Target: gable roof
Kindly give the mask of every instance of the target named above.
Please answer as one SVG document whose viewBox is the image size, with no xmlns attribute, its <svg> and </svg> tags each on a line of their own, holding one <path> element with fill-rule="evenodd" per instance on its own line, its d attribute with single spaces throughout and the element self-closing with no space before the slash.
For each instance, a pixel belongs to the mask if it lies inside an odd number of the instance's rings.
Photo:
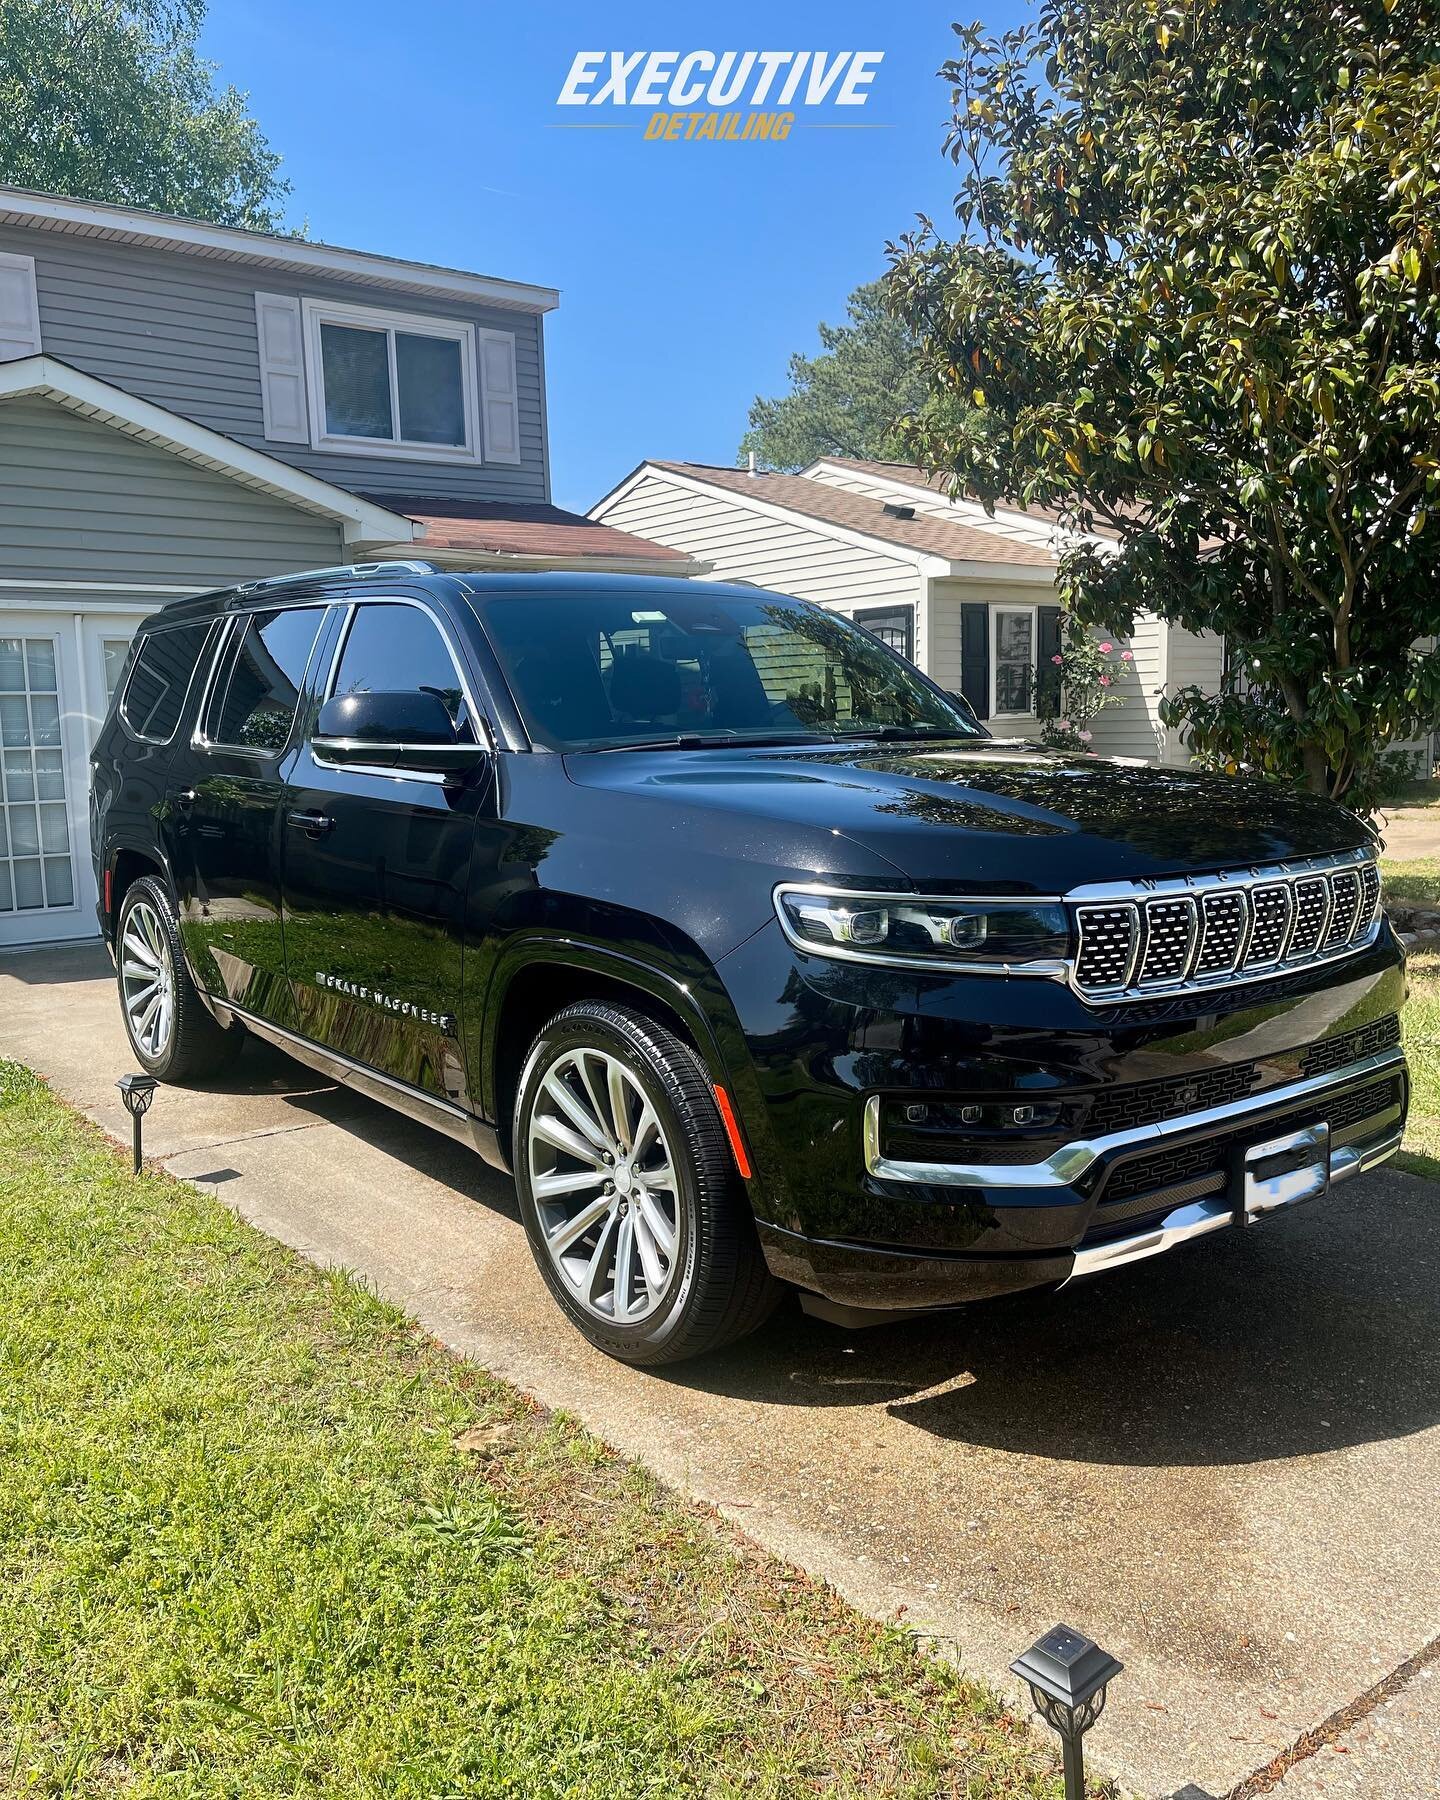
<svg viewBox="0 0 1440 1800">
<path fill-rule="evenodd" d="M 173 215 L 0 185 L 0 223 L 170 250 L 254 267 L 341 279 L 363 286 L 406 292 L 431 294 L 541 314 L 558 307 L 559 295 L 555 289 L 281 235 L 238 229 Z"/>
<path fill-rule="evenodd" d="M 35 397 L 52 401 L 82 416 L 97 420 L 139 440 L 160 447 L 197 466 L 226 475 L 238 483 L 340 523 L 345 543 L 359 548 L 379 543 L 409 542 L 416 534 L 409 517 L 320 479 L 49 356 L 37 355 L 0 363 L 0 400 Z"/>
<path fill-rule="evenodd" d="M 641 467 L 671 473 L 686 479 L 874 539 L 879 542 L 949 561 L 1052 569 L 1057 559 L 1050 551 L 979 526 L 918 513 L 907 520 L 886 511 L 885 503 L 803 475 L 751 472 L 744 469 L 667 461 L 651 461 Z"/>
<path fill-rule="evenodd" d="M 952 475 L 926 471 L 916 465 L 827 455 L 817 459 L 812 468 L 828 465 L 896 485 L 922 490 L 954 504 L 983 511 L 983 503 L 964 492 L 952 496 Z M 1061 514 L 1058 508 L 1043 505 L 997 502 L 997 513 L 1007 513 L 1017 518 L 1061 524 Z M 1109 538 L 1117 536 L 1110 527 L 1097 523 L 1093 529 L 1094 535 Z"/>
<path fill-rule="evenodd" d="M 676 550 L 548 504 L 461 501 L 440 497 L 385 495 L 372 496 L 377 502 L 406 514 L 423 528 L 423 557 L 458 568 L 501 559 L 509 566 L 595 568 L 617 572 L 641 572 L 685 576 L 707 572 L 710 566 Z"/>
</svg>

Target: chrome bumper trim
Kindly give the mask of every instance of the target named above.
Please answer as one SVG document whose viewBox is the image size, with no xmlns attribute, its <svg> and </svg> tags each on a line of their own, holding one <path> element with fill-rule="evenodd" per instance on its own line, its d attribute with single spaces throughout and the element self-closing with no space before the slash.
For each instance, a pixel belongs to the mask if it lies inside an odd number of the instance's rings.
<svg viewBox="0 0 1440 1800">
<path fill-rule="evenodd" d="M 880 1148 L 882 1097 L 873 1094 L 866 1100 L 863 1122 L 864 1166 L 874 1178 L 899 1183 L 965 1188 L 1057 1188 L 1072 1185 L 1102 1157 L 1116 1151 L 1165 1142 L 1174 1137 L 1232 1123 L 1404 1065 L 1404 1051 L 1397 1047 L 1375 1054 L 1337 1070 L 1267 1090 L 1248 1098 L 1151 1124 L 1067 1143 L 1042 1162 L 1026 1164 L 958 1164 L 921 1162 L 884 1157 Z"/>
<path fill-rule="evenodd" d="M 1071 1274 L 1060 1285 L 1167 1252 L 1181 1244 L 1238 1222 L 1236 1205 L 1225 1196 L 1215 1196 L 1175 1209 L 1159 1222 L 1133 1235 L 1077 1250 Z M 1330 1153 L 1329 1181 L 1332 1186 L 1378 1165 L 1399 1151 L 1403 1132 L 1398 1128 L 1365 1143 L 1343 1147 Z"/>
</svg>

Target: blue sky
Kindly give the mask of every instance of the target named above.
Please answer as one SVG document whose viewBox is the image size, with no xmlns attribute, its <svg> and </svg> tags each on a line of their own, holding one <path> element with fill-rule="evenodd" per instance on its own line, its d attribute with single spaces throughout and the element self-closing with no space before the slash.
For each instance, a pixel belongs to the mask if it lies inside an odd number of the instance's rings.
<svg viewBox="0 0 1440 1800">
<path fill-rule="evenodd" d="M 918 211 L 950 223 L 954 173 L 940 152 L 948 94 L 934 73 L 954 42 L 949 22 L 974 16 L 975 3 L 723 5 L 572 4 L 567 0 L 410 0 L 212 0 L 203 49 L 250 99 L 293 184 L 292 215 L 323 240 L 559 287 L 562 305 L 546 321 L 554 500 L 581 511 L 645 456 L 732 463 L 752 397 L 783 391 L 788 354 L 814 348 L 817 320 L 840 318 L 848 291 L 883 271 L 885 240 L 909 229 Z M 796 131 L 784 144 L 645 142 L 639 132 L 554 129 L 561 120 L 603 116 L 554 106 L 574 53 L 580 49 L 880 49 L 886 54 L 865 107 L 811 115 L 853 118 L 888 129 Z M 987 23 L 1009 22 L 1021 7 L 989 0 Z"/>
</svg>

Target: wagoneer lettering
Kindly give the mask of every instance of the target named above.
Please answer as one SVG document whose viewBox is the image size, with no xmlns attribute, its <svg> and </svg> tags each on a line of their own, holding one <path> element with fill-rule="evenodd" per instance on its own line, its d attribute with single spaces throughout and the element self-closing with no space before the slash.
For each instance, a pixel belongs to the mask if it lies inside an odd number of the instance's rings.
<svg viewBox="0 0 1440 1800">
<path fill-rule="evenodd" d="M 757 1326 L 789 1285 L 809 1311 L 849 1325 L 1067 1282 L 1259 1224 L 1376 1165 L 1399 1147 L 1409 1096 L 1399 1030 L 1404 961 L 1383 910 L 1373 836 L 1351 813 L 1287 789 L 995 742 L 970 713 L 869 632 L 822 609 L 756 588 L 600 575 L 440 575 L 419 564 L 374 565 L 253 584 L 168 606 L 143 628 L 133 667 L 157 631 L 195 663 L 169 672 L 180 715 L 162 743 L 120 698 L 96 751 L 91 813 L 102 915 L 132 1048 L 143 1067 L 169 1080 L 203 1078 L 256 1033 L 329 1075 L 432 1124 L 514 1174 L 536 1262 L 561 1308 L 595 1344 L 633 1363 L 667 1363 L 711 1349 Z"/>
</svg>

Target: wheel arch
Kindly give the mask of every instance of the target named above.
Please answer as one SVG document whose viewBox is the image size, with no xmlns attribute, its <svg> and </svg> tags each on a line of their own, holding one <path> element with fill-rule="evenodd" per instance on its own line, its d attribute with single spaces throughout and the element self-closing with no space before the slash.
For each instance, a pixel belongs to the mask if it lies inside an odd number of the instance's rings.
<svg viewBox="0 0 1440 1800">
<path fill-rule="evenodd" d="M 533 939 L 512 945 L 491 978 L 484 1015 L 480 1094 L 484 1114 L 494 1120 L 501 1153 L 510 1160 L 513 1109 L 525 1055 L 544 1023 L 565 1005 L 581 999 L 605 1000 L 634 1007 L 671 1030 L 697 1052 L 713 1084 L 724 1084 L 729 1078 L 712 1019 L 697 994 L 697 985 L 611 948 L 575 940 Z"/>
</svg>

